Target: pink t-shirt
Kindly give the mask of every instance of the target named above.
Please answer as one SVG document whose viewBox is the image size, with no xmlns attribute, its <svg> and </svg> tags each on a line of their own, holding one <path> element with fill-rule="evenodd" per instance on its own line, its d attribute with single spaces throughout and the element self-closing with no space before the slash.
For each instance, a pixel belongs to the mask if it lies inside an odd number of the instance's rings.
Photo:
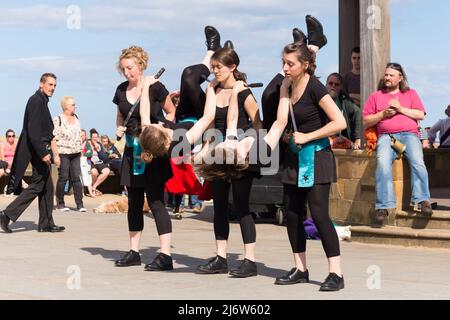
<svg viewBox="0 0 450 320">
<path fill-rule="evenodd" d="M 383 90 L 376 91 L 370 95 L 363 109 L 363 117 L 375 114 L 388 108 L 390 99 L 398 99 L 402 107 L 420 110 L 426 112 L 423 105 L 415 90 L 411 89 L 404 93 L 400 92 L 393 94 L 387 92 Z M 418 135 L 418 125 L 417 121 L 406 116 L 398 113 L 394 117 L 381 120 L 377 125 L 377 129 L 378 135 L 385 134 L 403 132 L 410 132 Z"/>
<path fill-rule="evenodd" d="M 8 162 L 11 161 L 13 161 L 14 155 L 15 155 L 16 143 L 15 143 L 12 145 L 10 145 L 7 141 L 3 142 L 3 148 L 4 160 Z"/>
</svg>

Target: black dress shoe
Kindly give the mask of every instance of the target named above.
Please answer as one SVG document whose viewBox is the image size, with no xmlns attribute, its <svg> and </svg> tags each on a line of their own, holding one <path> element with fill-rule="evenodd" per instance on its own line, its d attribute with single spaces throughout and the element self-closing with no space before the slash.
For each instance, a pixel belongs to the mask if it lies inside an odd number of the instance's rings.
<svg viewBox="0 0 450 320">
<path fill-rule="evenodd" d="M 388 215 L 388 210 L 386 209 L 378 209 L 374 211 L 373 222 L 372 227 L 378 228 L 382 227 L 386 223 Z"/>
<path fill-rule="evenodd" d="M 280 285 L 287 285 L 299 283 L 308 283 L 309 281 L 309 274 L 308 270 L 307 270 L 303 272 L 301 271 L 297 268 L 292 268 L 286 275 L 281 277 L 277 277 L 275 281 L 275 284 Z"/>
<path fill-rule="evenodd" d="M 208 274 L 227 273 L 228 271 L 227 259 L 218 255 L 210 260 L 209 260 L 207 264 L 198 266 L 197 269 L 199 273 Z"/>
<path fill-rule="evenodd" d="M 321 23 L 314 17 L 307 15 L 306 18 L 307 29 L 308 35 L 308 44 L 310 45 L 314 45 L 320 48 L 321 48 L 327 44 L 327 39 L 323 32 L 323 28 Z"/>
<path fill-rule="evenodd" d="M 227 42 L 226 40 L 223 47 L 225 48 L 229 48 L 234 50 L 234 46 L 232 41 L 231 40 L 227 40 Z"/>
<path fill-rule="evenodd" d="M 344 288 L 344 280 L 343 276 L 339 277 L 336 273 L 329 273 L 329 274 L 325 280 L 321 285 L 319 291 L 338 291 Z"/>
<path fill-rule="evenodd" d="M 172 257 L 163 253 L 159 253 L 152 262 L 152 263 L 145 265 L 144 270 L 147 271 L 160 271 L 173 270 L 173 266 Z"/>
<path fill-rule="evenodd" d="M 56 226 L 46 227 L 38 227 L 38 232 L 61 232 L 65 230 L 65 227 L 63 226 L 58 226 L 54 225 Z"/>
<path fill-rule="evenodd" d="M 220 35 L 216 28 L 212 26 L 206 26 L 204 32 L 205 32 L 207 49 L 210 50 L 215 51 L 220 48 L 221 48 L 220 41 Z"/>
<path fill-rule="evenodd" d="M 294 28 L 292 31 L 293 38 L 294 42 L 301 42 L 305 44 L 306 46 L 307 42 L 307 37 L 302 31 L 297 28 Z"/>
<path fill-rule="evenodd" d="M 135 251 L 131 250 L 127 252 L 120 258 L 121 259 L 115 261 L 115 266 L 120 267 L 125 267 L 132 266 L 141 265 L 141 263 L 140 254 Z"/>
<path fill-rule="evenodd" d="M 5 211 L 0 211 L 0 228 L 6 233 L 12 233 L 12 231 L 8 226 L 10 222 L 10 218 L 3 212 Z"/>
<path fill-rule="evenodd" d="M 243 278 L 249 277 L 258 275 L 257 274 L 257 268 L 256 263 L 248 259 L 244 259 L 244 260 L 238 269 L 231 270 L 229 274 L 234 277 Z"/>
</svg>

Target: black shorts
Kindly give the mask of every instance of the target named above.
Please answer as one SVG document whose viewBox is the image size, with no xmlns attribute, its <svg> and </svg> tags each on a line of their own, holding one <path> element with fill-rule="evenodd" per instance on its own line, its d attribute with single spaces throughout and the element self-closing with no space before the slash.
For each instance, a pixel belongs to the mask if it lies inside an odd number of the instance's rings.
<svg viewBox="0 0 450 320">
<path fill-rule="evenodd" d="M 91 169 L 96 169 L 99 173 L 100 174 L 105 168 L 109 168 L 109 166 L 107 164 L 103 163 L 99 163 L 97 164 L 93 164 L 91 167 Z"/>
</svg>

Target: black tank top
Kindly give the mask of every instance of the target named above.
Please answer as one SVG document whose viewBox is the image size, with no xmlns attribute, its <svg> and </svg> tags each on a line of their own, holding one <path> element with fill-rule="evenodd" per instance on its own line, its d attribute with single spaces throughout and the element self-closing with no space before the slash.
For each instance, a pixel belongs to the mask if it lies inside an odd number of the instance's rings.
<svg viewBox="0 0 450 320">
<path fill-rule="evenodd" d="M 245 101 L 249 95 L 252 95 L 252 91 L 248 89 L 243 91 L 238 94 L 238 120 L 237 129 L 241 129 L 245 131 L 253 127 L 251 120 L 244 107 Z M 225 107 L 216 107 L 215 120 L 214 125 L 215 123 L 215 128 L 221 132 L 224 137 L 226 133 L 226 127 L 227 115 L 229 106 Z"/>
</svg>

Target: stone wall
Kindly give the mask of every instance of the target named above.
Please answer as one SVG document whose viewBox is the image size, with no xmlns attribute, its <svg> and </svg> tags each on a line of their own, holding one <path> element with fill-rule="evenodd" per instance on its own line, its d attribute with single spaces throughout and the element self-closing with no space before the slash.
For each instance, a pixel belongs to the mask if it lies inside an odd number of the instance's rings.
<svg viewBox="0 0 450 320">
<path fill-rule="evenodd" d="M 376 162 L 375 153 L 369 155 L 364 151 L 340 150 L 334 150 L 336 158 L 338 181 L 332 185 L 330 197 L 330 214 L 333 220 L 343 224 L 362 225 L 371 225 L 370 217 L 375 209 L 375 174 Z M 445 150 L 433 149 L 424 151 L 425 162 L 429 175 L 430 188 L 441 188 L 450 187 L 450 150 Z M 397 211 L 411 211 L 412 209 L 409 204 L 411 191 L 410 174 L 409 166 L 407 160 L 396 160 L 393 164 L 393 174 L 394 188 L 396 193 Z M 394 225 L 395 214 L 389 214 L 388 224 Z"/>
</svg>

